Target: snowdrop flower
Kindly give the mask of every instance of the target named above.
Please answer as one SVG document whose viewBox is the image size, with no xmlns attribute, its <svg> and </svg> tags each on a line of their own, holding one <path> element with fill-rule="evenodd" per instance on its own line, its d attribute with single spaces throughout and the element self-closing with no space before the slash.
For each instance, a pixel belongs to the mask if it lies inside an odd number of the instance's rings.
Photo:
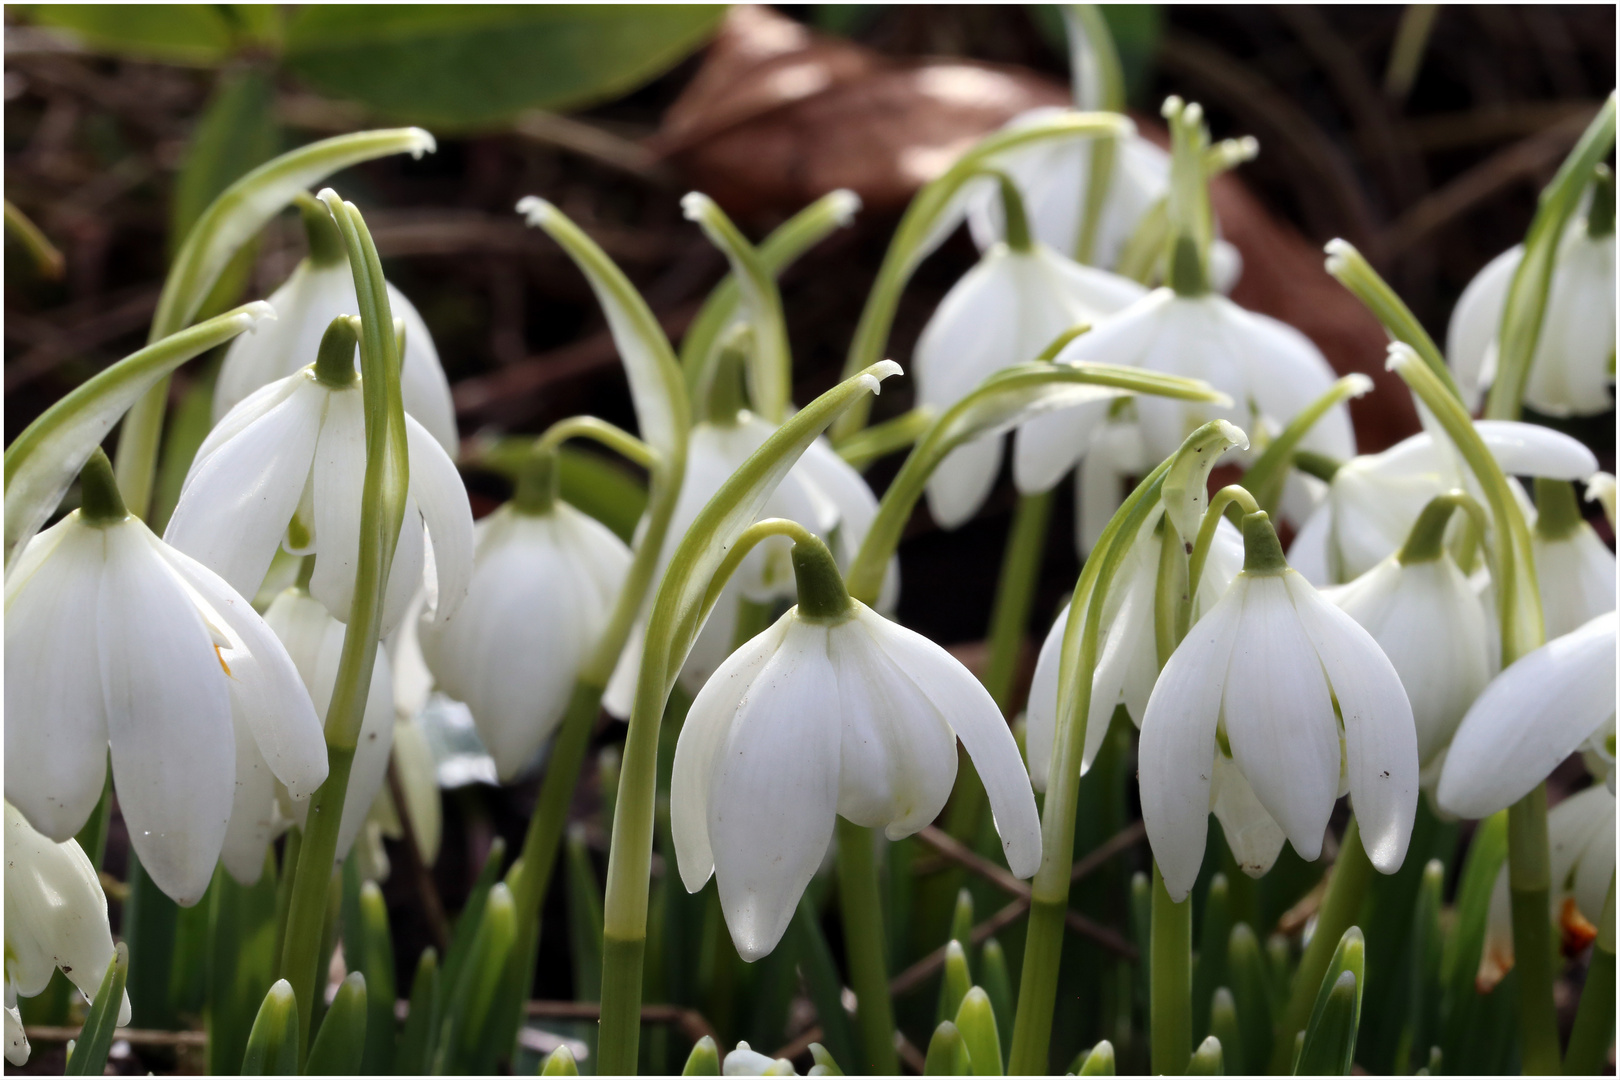
<svg viewBox="0 0 1620 1080">
<path fill-rule="evenodd" d="M 1601 414 L 1615 407 L 1612 391 L 1616 345 L 1616 247 L 1613 226 L 1613 186 L 1609 186 L 1607 211 L 1573 219 L 1567 228 L 1557 254 L 1541 332 L 1524 391 L 1525 404 L 1539 412 L 1554 416 Z M 1495 380 L 1498 340 L 1509 286 L 1525 252 L 1522 243 L 1497 256 L 1480 271 L 1459 298 L 1448 327 L 1447 350 L 1449 362 L 1469 409 L 1477 407 L 1486 388 Z"/>
<path fill-rule="evenodd" d="M 1432 502 L 1402 549 L 1347 585 L 1324 590 L 1326 596 L 1366 629 L 1393 665 L 1410 701 L 1417 734 L 1418 760 L 1425 768 L 1443 753 L 1462 718 L 1492 675 L 1493 650 L 1479 599 L 1443 544 L 1447 522 L 1455 505 L 1442 499 Z"/>
<path fill-rule="evenodd" d="M 1483 818 L 1514 803 L 1547 777 L 1568 755 L 1588 745 L 1604 746 L 1612 763 L 1616 697 L 1616 614 L 1612 610 L 1530 652 L 1502 671 L 1483 691 L 1463 719 L 1453 739 L 1439 783 L 1437 799 L 1444 810 L 1462 817 Z"/>
<path fill-rule="evenodd" d="M 244 742 L 291 792 L 308 797 L 326 777 L 327 761 L 320 723 L 287 652 L 248 602 L 211 570 L 163 542 L 122 506 L 107 458 L 98 450 L 82 474 L 83 506 L 30 542 L 5 582 L 6 796 L 42 834 L 61 842 L 81 829 L 101 796 L 109 745 L 114 785 L 135 851 L 156 885 L 182 905 L 195 904 L 208 885 L 225 839 L 235 789 L 238 753 Z"/>
<path fill-rule="evenodd" d="M 1307 862 L 1319 856 L 1328 819 L 1338 795 L 1350 791 L 1368 857 L 1381 872 L 1392 873 L 1403 862 L 1416 810 L 1419 770 L 1412 712 L 1397 672 L 1369 634 L 1288 567 L 1266 514 L 1254 513 L 1244 517 L 1245 565 L 1217 605 L 1194 624 L 1161 673 L 1144 713 L 1140 751 L 1141 798 L 1149 839 L 1172 899 L 1187 896 L 1202 864 L 1214 786 L 1244 781 L 1256 804 L 1242 823 L 1252 828 L 1258 821 L 1252 810 L 1264 810 Z"/>
<path fill-rule="evenodd" d="M 1454 489 L 1477 491 L 1472 477 L 1445 437 L 1423 431 L 1380 453 L 1355 457 L 1340 465 L 1329 482 L 1327 497 L 1301 527 L 1289 552 L 1291 562 L 1312 584 L 1323 585 L 1358 578 L 1400 548 L 1429 501 Z M 1564 480 L 1584 479 L 1596 472 L 1598 464 L 1592 452 L 1576 440 L 1542 426 L 1509 421 L 1476 420 L 1475 429 L 1506 473 Z"/>
<path fill-rule="evenodd" d="M 553 471 L 542 466 L 544 475 L 532 484 L 521 483 L 517 497 L 478 523 L 472 578 L 466 600 L 452 616 L 436 621 L 421 619 L 417 629 L 423 657 L 442 691 L 468 705 L 482 739 L 496 761 L 501 779 L 509 782 L 531 764 L 566 712 L 577 676 L 606 626 L 631 561 L 631 551 L 608 528 L 555 496 Z"/>
<path fill-rule="evenodd" d="M 25 1065 L 30 1050 L 16 1010 L 17 998 L 41 994 L 58 968 L 92 1001 L 115 955 L 109 924 L 107 900 L 95 869 L 74 839 L 57 843 L 33 829 L 18 808 L 5 803 L 5 988 L 7 1059 L 12 1065 Z M 130 1021 L 130 1002 L 125 991 L 116 1024 L 123 1027 Z"/>
<path fill-rule="evenodd" d="M 1021 222 L 1016 193 L 1006 193 L 1015 226 L 1010 243 L 997 243 L 948 293 L 924 329 L 914 352 L 919 404 L 941 413 L 974 390 L 988 376 L 1010 365 L 1034 360 L 1063 332 L 1128 306 L 1146 293 L 1142 287 L 1125 278 L 1074 263 L 1044 245 L 1031 242 Z M 975 514 L 993 486 L 1001 461 L 1001 437 L 995 434 L 961 446 L 944 459 L 928 481 L 927 494 L 931 514 L 942 527 L 952 529 Z"/>
<path fill-rule="evenodd" d="M 1104 741 L 1115 707 L 1123 703 L 1131 719 L 1139 728 L 1158 673 L 1155 636 L 1155 608 L 1159 546 L 1155 531 L 1157 515 L 1147 521 L 1105 599 L 1081 768 L 1084 776 Z M 1039 652 L 1028 700 L 1026 746 L 1034 789 L 1046 790 L 1057 722 L 1059 670 L 1070 605 L 1063 605 Z M 1215 605 L 1243 565 L 1242 535 L 1224 518 L 1217 529 L 1200 581 L 1193 617 Z"/>
<path fill-rule="evenodd" d="M 236 406 L 210 433 L 197 452 L 165 535 L 169 542 L 211 568 L 243 595 L 255 594 L 278 548 L 317 558 L 308 590 L 340 621 L 348 620 L 359 558 L 362 497 L 365 468 L 365 419 L 360 380 L 351 360 L 355 332 L 348 320 L 338 319 L 328 329 L 319 361 L 260 389 Z M 472 551 L 472 519 L 465 491 L 454 464 L 419 422 L 405 416 L 410 490 L 383 602 L 382 633 L 385 637 L 399 622 L 423 577 L 424 564 L 434 567 L 438 617 L 451 615 L 467 591 Z M 431 544 L 431 560 L 425 552 L 424 529 Z"/>
<path fill-rule="evenodd" d="M 1576 793 L 1549 809 L 1547 816 L 1549 874 L 1553 887 L 1550 892 L 1550 919 L 1559 929 L 1563 953 L 1576 957 L 1597 936 L 1597 926 L 1615 870 L 1616 832 L 1616 799 L 1611 789 L 1600 783 Z M 1514 965 L 1510 887 L 1506 865 L 1498 873 L 1488 910 L 1485 942 L 1475 985 L 1480 993 L 1489 993 Z"/>
<path fill-rule="evenodd" d="M 278 318 L 252 333 L 241 335 L 228 347 L 215 387 L 212 416 L 216 424 L 258 389 L 293 374 L 314 361 L 324 334 L 334 318 L 359 310 L 354 283 L 341 240 L 324 206 L 317 204 L 304 217 L 312 251 L 268 299 Z M 410 301 L 390 283 L 387 288 L 391 311 L 404 325 L 404 348 L 400 376 L 403 405 L 453 459 L 459 451 L 459 440 L 449 385 L 428 328 Z M 349 358 L 352 365 L 358 354 L 351 350 Z"/>
<path fill-rule="evenodd" d="M 956 773 L 956 739 L 960 737 L 983 780 L 1009 865 L 1014 875 L 1029 878 L 1040 863 L 1040 830 L 1029 782 L 1009 727 L 980 683 L 941 647 L 849 598 L 830 553 L 807 536 L 792 549 L 801 603 L 727 659 L 695 698 L 677 744 L 671 786 L 671 814 L 679 871 L 688 890 L 695 893 L 714 874 L 731 938 L 744 960 L 753 961 L 772 951 L 792 918 L 800 896 L 828 850 L 837 815 L 899 840 L 935 819 L 950 793 Z"/>
<path fill-rule="evenodd" d="M 1584 519 L 1569 483 L 1541 480 L 1536 483 L 1537 513 L 1531 540 L 1547 638 L 1564 635 L 1616 606 L 1616 556 Z"/>
</svg>

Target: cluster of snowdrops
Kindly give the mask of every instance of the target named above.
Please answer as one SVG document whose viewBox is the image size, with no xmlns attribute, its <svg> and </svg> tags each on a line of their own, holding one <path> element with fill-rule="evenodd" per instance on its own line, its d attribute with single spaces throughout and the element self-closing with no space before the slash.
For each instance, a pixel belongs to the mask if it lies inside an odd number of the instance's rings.
<svg viewBox="0 0 1620 1080">
<path fill-rule="evenodd" d="M 687 214 L 731 265 L 677 354 L 636 290 L 586 234 L 538 198 L 517 209 L 575 261 L 607 317 L 627 373 L 639 429 L 633 434 L 590 416 L 561 422 L 506 457 L 516 486 L 509 502 L 475 525 L 457 468 L 454 411 L 427 326 L 385 280 L 359 210 L 324 189 L 324 177 L 362 159 L 433 148 L 416 129 L 345 136 L 292 151 L 235 184 L 202 218 L 174 263 L 150 345 L 76 389 L 5 451 L 6 1056 L 26 1062 L 29 1046 L 15 1006 L 62 969 L 92 1003 L 73 1063 L 104 1055 L 117 1024 L 128 1023 L 127 953 L 114 945 L 98 873 L 73 837 L 107 810 L 109 786 L 152 883 L 182 905 L 196 904 L 221 866 L 246 885 L 276 870 L 279 841 L 288 902 L 280 909 L 278 980 L 263 1001 L 247 1053 L 342 1063 L 347 983 L 314 1031 L 332 872 L 355 849 L 370 876 L 386 872 L 377 836 L 404 814 L 418 841 L 437 834 L 433 767 L 413 723 L 432 689 L 466 704 L 503 782 L 545 763 L 541 800 L 520 855 L 486 902 L 507 919 L 507 948 L 485 958 L 522 972 L 592 727 L 602 709 L 629 722 L 609 848 L 598 1072 L 633 1071 L 658 790 L 659 727 L 677 685 L 691 695 L 667 783 L 676 873 L 690 892 L 716 878 L 725 924 L 745 960 L 776 948 L 812 879 L 835 851 L 859 1060 L 837 1062 L 818 1044 L 815 1071 L 897 1071 L 870 829 L 897 841 L 936 821 L 957 784 L 957 742 L 966 750 L 1031 915 L 1010 1027 L 977 990 L 943 1019 L 926 1054 L 944 1072 L 1045 1072 L 1067 906 L 1076 796 L 1118 708 L 1139 728 L 1139 802 L 1153 856 L 1151 1027 L 1154 1072 L 1219 1067 L 1218 1036 L 1197 1043 L 1186 1004 L 1191 892 L 1213 812 L 1235 859 L 1249 876 L 1263 876 L 1290 843 L 1301 858 L 1321 856 L 1336 799 L 1351 799 L 1337 867 L 1278 1017 L 1282 1069 L 1349 1071 L 1362 931 L 1350 925 L 1371 869 L 1391 874 L 1404 863 L 1419 801 L 1468 820 L 1507 811 L 1513 842 L 1491 903 L 1479 984 L 1488 989 L 1515 964 L 1558 940 L 1593 949 L 1585 991 L 1566 1052 L 1555 1024 L 1550 962 L 1521 963 L 1521 1058 L 1526 1072 L 1590 1066 L 1607 1058 L 1614 1008 L 1615 558 L 1584 517 L 1583 497 L 1614 519 L 1614 483 L 1581 442 L 1518 417 L 1585 416 L 1612 410 L 1615 356 L 1613 98 L 1545 193 L 1527 240 L 1480 272 L 1455 309 L 1443 352 L 1351 246 L 1329 244 L 1328 269 L 1385 323 L 1390 366 L 1412 390 L 1423 432 L 1377 454 L 1358 455 L 1347 409 L 1365 376 L 1338 377 L 1302 334 L 1225 296 L 1242 260 L 1219 238 L 1206 184 L 1256 152 L 1252 139 L 1212 143 L 1198 106 L 1168 100 L 1169 153 L 1136 135 L 1116 97 L 1080 78 L 1079 110 L 1040 110 L 977 145 L 920 193 L 897 231 L 852 345 L 844 382 L 802 407 L 790 400 L 791 354 L 774 275 L 860 209 L 847 191 L 807 207 L 757 248 L 707 198 L 692 194 Z M 1084 564 L 1040 651 L 1026 714 L 1015 726 L 989 689 L 945 649 L 893 620 L 904 522 L 924 498 L 937 524 L 954 529 L 977 513 L 1004 465 L 1027 506 L 1073 474 Z M 213 425 L 161 537 L 145 522 L 168 373 L 227 341 Z M 938 307 L 907 363 L 916 408 L 869 427 L 870 397 L 903 367 L 882 358 L 906 279 L 964 221 L 983 252 Z M 648 502 L 632 544 L 560 497 L 558 451 L 567 440 L 591 439 L 646 471 Z M 269 299 L 195 323 L 203 299 L 240 243 L 295 204 L 309 234 L 309 255 Z M 1548 810 L 1544 780 L 1572 753 L 1583 753 L 1592 783 Z M 906 462 L 880 500 L 860 469 L 889 452 Z M 792 1069 L 742 1045 L 724 1056 L 727 1073 Z M 480 1022 L 511 1037 L 521 992 Z M 1216 463 L 1238 464 L 1243 482 L 1209 493 Z M 1078 15 L 1076 69 L 1100 65 Z M 1076 1064 L 1082 1071 L 1113 1071 L 1105 1042 Z M 713 1044 L 694 1050 L 693 1069 L 721 1064 Z M 115 464 L 98 447 L 121 420 Z"/>
</svg>

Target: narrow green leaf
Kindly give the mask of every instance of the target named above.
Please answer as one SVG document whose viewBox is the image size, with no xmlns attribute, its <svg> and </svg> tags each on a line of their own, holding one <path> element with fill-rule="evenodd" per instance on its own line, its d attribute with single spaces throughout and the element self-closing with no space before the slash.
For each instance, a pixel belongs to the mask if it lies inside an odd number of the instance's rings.
<svg viewBox="0 0 1620 1080">
<path fill-rule="evenodd" d="M 249 1036 L 240 1071 L 240 1075 L 296 1075 L 299 1044 L 298 1015 L 294 993 L 287 980 L 281 979 L 272 985 L 259 1009 Z"/>
<path fill-rule="evenodd" d="M 963 888 L 958 891 L 951 924 L 950 937 L 961 944 L 964 950 L 972 948 L 971 933 L 974 924 L 974 903 L 972 894 L 968 889 Z"/>
<path fill-rule="evenodd" d="M 363 972 L 369 1001 L 365 1042 L 364 1071 L 369 1075 L 386 1075 L 395 1072 L 392 1059 L 397 1039 L 394 1006 L 396 994 L 393 947 L 386 905 L 381 891 L 375 883 L 368 881 L 360 887 L 359 914 L 365 947 Z"/>
<path fill-rule="evenodd" d="M 1014 989 L 1008 970 L 1004 951 L 998 940 L 993 937 L 985 942 L 980 955 L 980 982 L 990 999 L 1000 1031 L 1011 1032 L 1014 1021 Z"/>
<path fill-rule="evenodd" d="M 1222 1044 L 1218 1038 L 1212 1035 L 1205 1038 L 1192 1055 L 1187 1072 L 1188 1075 L 1224 1075 L 1225 1071 Z"/>
<path fill-rule="evenodd" d="M 1216 873 L 1211 879 L 1205 896 L 1201 932 L 1193 978 L 1193 1037 L 1197 1038 L 1210 1033 L 1210 1006 L 1217 987 L 1229 985 L 1227 948 L 1231 927 L 1228 880 L 1224 874 Z M 1237 1060 L 1228 1047 L 1226 1053 Z"/>
<path fill-rule="evenodd" d="M 575 1001 L 600 1002 L 602 965 L 602 896 L 582 826 L 577 823 L 570 827 L 567 839 L 566 862 L 568 925 L 570 952 L 574 975 Z"/>
<path fill-rule="evenodd" d="M 99 1076 L 103 1074 L 124 999 L 129 966 L 129 949 L 121 942 L 116 945 L 114 956 L 96 994 L 66 1068 L 66 1075 L 82 1075 Z"/>
<path fill-rule="evenodd" d="M 547 1056 L 542 1064 L 539 1074 L 543 1076 L 576 1076 L 580 1075 L 574 1056 L 566 1044 L 559 1046 Z"/>
<path fill-rule="evenodd" d="M 961 1033 L 953 1022 L 948 1020 L 940 1022 L 930 1040 L 925 1059 L 924 1075 L 957 1076 L 973 1075 L 969 1051 Z"/>
<path fill-rule="evenodd" d="M 177 1026 L 170 994 L 170 986 L 179 914 L 179 906 L 155 885 L 132 850 L 127 871 L 128 896 L 124 903 L 121 931 L 132 958 L 132 970 L 129 984 L 134 1026 L 141 1028 L 171 1029 Z"/>
<path fill-rule="evenodd" d="M 973 985 L 971 974 L 965 952 L 960 942 L 953 939 L 947 943 L 938 1010 L 938 1019 L 954 1019 L 965 997 Z"/>
<path fill-rule="evenodd" d="M 208 1035 L 207 1055 L 208 1071 L 218 1076 L 232 1072 L 241 1064 L 256 1011 L 274 980 L 277 956 L 274 950 L 277 876 L 274 852 L 267 850 L 264 870 L 255 885 L 240 886 L 221 865 L 209 890 L 209 943 L 206 961 L 207 995 L 203 1018 Z"/>
<path fill-rule="evenodd" d="M 1231 995 L 1241 1029 L 1241 1037 L 1232 1044 L 1225 1043 L 1233 1072 L 1259 1073 L 1265 1071 L 1273 1041 L 1273 998 L 1267 961 L 1261 953 L 1259 943 L 1250 927 L 1243 922 L 1233 927 L 1229 935 L 1228 958 Z"/>
<path fill-rule="evenodd" d="M 808 992 L 822 1030 L 822 1041 L 834 1057 L 852 1068 L 858 1068 L 861 1062 L 849 1015 L 842 1005 L 843 983 L 831 950 L 822 932 L 814 904 L 808 894 L 801 896 L 791 932 L 799 938 L 797 949 Z"/>
<path fill-rule="evenodd" d="M 452 993 L 449 1012 L 457 1038 L 453 1048 L 460 1061 L 468 1062 L 505 1049 L 485 1046 L 483 1037 L 505 966 L 504 962 L 516 938 L 515 910 L 510 891 L 505 883 L 498 883 L 491 888 L 469 962 L 461 971 L 459 984 Z"/>
<path fill-rule="evenodd" d="M 720 1075 L 720 1061 L 718 1049 L 713 1038 L 706 1035 L 699 1039 L 692 1049 L 682 1071 L 682 1075 L 699 1075 L 716 1076 Z"/>
<path fill-rule="evenodd" d="M 420 956 L 413 980 L 409 1010 L 399 1041 L 394 1064 L 398 1075 L 426 1074 L 434 1058 L 434 1040 L 439 1028 L 439 968 L 436 950 L 429 946 Z"/>
<path fill-rule="evenodd" d="M 313 1076 L 351 1076 L 360 1074 L 367 1046 L 369 1019 L 367 983 L 363 973 L 356 971 L 347 975 L 340 985 L 335 997 L 321 1022 L 309 1051 L 304 1073 Z"/>
<path fill-rule="evenodd" d="M 1489 997 L 1476 994 L 1475 982 L 1483 952 L 1491 894 L 1499 872 L 1507 857 L 1508 813 L 1504 810 L 1479 823 L 1473 834 L 1455 894 L 1454 918 L 1442 952 L 1442 977 L 1445 990 L 1445 1019 L 1439 1043 L 1449 1070 L 1471 1071 L 1481 1042 L 1478 1033 L 1486 1029 L 1493 999 L 1504 990 L 1501 985 Z"/>
<path fill-rule="evenodd" d="M 454 992 L 459 986 L 462 969 L 467 963 L 483 919 L 484 910 L 490 891 L 498 879 L 506 850 L 504 839 L 497 837 L 492 843 L 484 864 L 469 893 L 467 901 L 456 921 L 444 960 L 440 982 L 447 992 Z"/>
<path fill-rule="evenodd" d="M 1240 1073 L 1248 1071 L 1243 1048 L 1242 1030 L 1233 994 L 1226 986 L 1215 989 L 1209 1011 L 1211 1034 L 1218 1042 L 1222 1050 L 1222 1061 L 1230 1063 L 1232 1071 Z"/>
<path fill-rule="evenodd" d="M 967 1048 L 975 1076 L 1003 1076 L 1002 1050 L 994 1012 L 988 996 L 982 988 L 975 986 L 966 993 L 955 1016 L 955 1024 Z"/>
<path fill-rule="evenodd" d="M 87 50 L 143 60 L 185 65 L 212 66 L 225 61 L 235 45 L 231 22 L 220 5 L 192 4 L 156 5 L 125 4 L 39 4 L 27 8 L 30 21 L 64 31 Z"/>
<path fill-rule="evenodd" d="M 1365 943 L 1359 928 L 1353 926 L 1343 935 L 1325 974 L 1312 1014 L 1295 1072 L 1302 1075 L 1349 1075 L 1353 1059 L 1365 976 Z"/>
<path fill-rule="evenodd" d="M 1084 1076 L 1102 1075 L 1107 1076 L 1116 1075 L 1116 1060 L 1113 1045 L 1107 1040 L 1102 1040 L 1086 1054 L 1084 1061 L 1080 1065 L 1077 1075 Z"/>
<path fill-rule="evenodd" d="M 812 1042 L 809 1047 L 814 1064 L 808 1075 L 817 1076 L 841 1076 L 845 1074 L 831 1053 L 820 1042 Z"/>
</svg>

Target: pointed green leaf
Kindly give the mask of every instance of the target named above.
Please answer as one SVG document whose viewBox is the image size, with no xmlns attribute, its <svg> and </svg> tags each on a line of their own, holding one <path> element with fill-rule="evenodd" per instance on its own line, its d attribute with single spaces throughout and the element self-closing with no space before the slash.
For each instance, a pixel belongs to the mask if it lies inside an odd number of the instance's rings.
<svg viewBox="0 0 1620 1080">
<path fill-rule="evenodd" d="M 467 901 L 455 923 L 442 968 L 440 984 L 452 993 L 458 986 L 462 969 L 467 963 L 483 919 L 484 909 L 491 889 L 498 879 L 504 859 L 506 847 L 504 839 L 497 837 L 492 843 L 484 864 L 469 893 Z"/>
<path fill-rule="evenodd" d="M 954 940 L 947 941 L 938 1010 L 938 1019 L 954 1019 L 962 1001 L 973 985 L 967 958 L 961 942 Z"/>
<path fill-rule="evenodd" d="M 713 1038 L 705 1035 L 694 1045 L 682 1071 L 682 1075 L 701 1075 L 716 1076 L 720 1075 L 720 1062 L 718 1049 Z"/>
<path fill-rule="evenodd" d="M 1001 1044 L 993 1009 L 988 996 L 982 988 L 975 986 L 963 997 L 954 1022 L 967 1048 L 975 1076 L 1003 1076 Z"/>
<path fill-rule="evenodd" d="M 206 965 L 208 986 L 204 1017 L 208 1037 L 207 1054 L 208 1071 L 218 1076 L 232 1072 L 240 1065 L 257 1009 L 274 980 L 277 957 L 274 948 L 276 936 L 275 908 L 277 875 L 274 852 L 267 849 L 264 869 L 258 882 L 251 886 L 240 886 L 221 865 L 209 892 L 210 929 Z"/>
<path fill-rule="evenodd" d="M 392 1058 L 397 1039 L 394 1006 L 396 996 L 393 948 L 386 905 L 381 891 L 374 882 L 366 881 L 360 889 L 359 911 L 365 945 L 363 970 L 369 1000 L 365 1042 L 364 1069 L 368 1075 L 386 1075 L 394 1072 Z"/>
<path fill-rule="evenodd" d="M 1224 1065 L 1222 1045 L 1218 1038 L 1212 1035 L 1205 1038 L 1192 1055 L 1187 1072 L 1188 1075 L 1224 1075 L 1226 1071 Z"/>
<path fill-rule="evenodd" d="M 1210 1006 L 1216 988 L 1229 984 L 1227 948 L 1231 925 L 1228 878 L 1218 871 L 1211 879 L 1205 896 L 1198 950 L 1193 975 L 1193 1034 L 1195 1038 L 1210 1033 Z"/>
<path fill-rule="evenodd" d="M 1079 1076 L 1098 1075 L 1111 1076 L 1116 1074 L 1116 1059 L 1113 1045 L 1107 1040 L 1102 1040 L 1087 1053 L 1078 1070 Z"/>
<path fill-rule="evenodd" d="M 1268 965 L 1260 950 L 1259 943 L 1248 924 L 1238 923 L 1229 934 L 1228 957 L 1231 994 L 1241 1030 L 1241 1038 L 1229 1047 L 1228 1055 L 1233 1072 L 1257 1073 L 1265 1071 L 1273 1041 L 1273 1000 L 1269 982 Z"/>
<path fill-rule="evenodd" d="M 436 950 L 429 946 L 420 956 L 413 981 L 409 1009 L 395 1057 L 395 1067 L 399 1075 L 426 1074 L 434 1058 L 434 1039 L 439 1029 L 438 1002 L 439 970 Z"/>
<path fill-rule="evenodd" d="M 103 1074 L 125 995 L 125 986 L 129 969 L 129 950 L 121 941 L 115 947 L 114 956 L 98 989 L 66 1068 L 66 1075 L 82 1075 L 99 1076 Z"/>
<path fill-rule="evenodd" d="M 1014 1020 L 1014 992 L 1003 949 L 998 940 L 994 936 L 985 942 L 980 955 L 980 982 L 990 999 L 1000 1031 L 1012 1032 Z"/>
<path fill-rule="evenodd" d="M 1229 1063 L 1231 1072 L 1241 1073 L 1247 1071 L 1243 1049 L 1242 1031 L 1233 994 L 1226 986 L 1220 986 L 1213 994 L 1210 1009 L 1210 1022 L 1211 1034 L 1221 1046 L 1223 1063 Z"/>
<path fill-rule="evenodd" d="M 853 1068 L 860 1064 L 849 1014 L 842 1005 L 843 983 L 831 950 L 822 932 L 813 902 L 808 894 L 801 897 L 794 919 L 792 932 L 799 938 L 797 949 L 803 975 L 823 1033 L 822 1040 L 833 1055 Z"/>
<path fill-rule="evenodd" d="M 925 1059 L 924 1075 L 960 1076 L 973 1075 L 969 1051 L 961 1033 L 953 1022 L 947 1020 L 940 1023 L 935 1030 L 928 1047 Z"/>
<path fill-rule="evenodd" d="M 566 863 L 569 943 L 575 982 L 575 1000 L 585 1002 L 600 1001 L 602 965 L 602 897 L 586 842 L 583 826 L 576 823 L 570 827 L 567 839 Z"/>
<path fill-rule="evenodd" d="M 1353 1060 L 1365 975 L 1365 943 L 1359 928 L 1353 926 L 1343 935 L 1325 974 L 1312 1014 L 1295 1072 L 1301 1075 L 1348 1075 Z"/>
<path fill-rule="evenodd" d="M 360 1074 L 367 1046 L 369 1021 L 367 982 L 363 974 L 357 971 L 348 974 L 341 983 L 334 999 L 321 1022 L 309 1051 L 304 1073 L 314 1076 L 350 1076 Z"/>
<path fill-rule="evenodd" d="M 808 1075 L 817 1076 L 841 1076 L 845 1074 L 829 1051 L 820 1042 L 812 1042 L 809 1047 L 814 1063 Z"/>
<path fill-rule="evenodd" d="M 296 1075 L 299 1046 L 298 1016 L 294 994 L 288 980 L 282 979 L 274 983 L 264 998 L 249 1035 L 240 1075 Z"/>
<path fill-rule="evenodd" d="M 573 1053 L 565 1043 L 559 1046 L 546 1057 L 540 1070 L 540 1075 L 563 1076 L 576 1076 L 580 1075 Z"/>
</svg>

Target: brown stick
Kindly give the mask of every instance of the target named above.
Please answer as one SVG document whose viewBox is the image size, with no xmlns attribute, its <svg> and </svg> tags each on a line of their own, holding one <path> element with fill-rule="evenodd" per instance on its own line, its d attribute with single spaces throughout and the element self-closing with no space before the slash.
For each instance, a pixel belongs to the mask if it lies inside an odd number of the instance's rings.
<svg viewBox="0 0 1620 1080">
<path fill-rule="evenodd" d="M 205 1047 L 207 1042 L 206 1031 L 172 1031 L 123 1028 L 116 1031 L 114 1039 L 125 1041 L 135 1046 Z M 30 1042 L 61 1043 L 80 1039 L 82 1030 L 79 1026 L 27 1025 L 24 1029 Z"/>
</svg>

